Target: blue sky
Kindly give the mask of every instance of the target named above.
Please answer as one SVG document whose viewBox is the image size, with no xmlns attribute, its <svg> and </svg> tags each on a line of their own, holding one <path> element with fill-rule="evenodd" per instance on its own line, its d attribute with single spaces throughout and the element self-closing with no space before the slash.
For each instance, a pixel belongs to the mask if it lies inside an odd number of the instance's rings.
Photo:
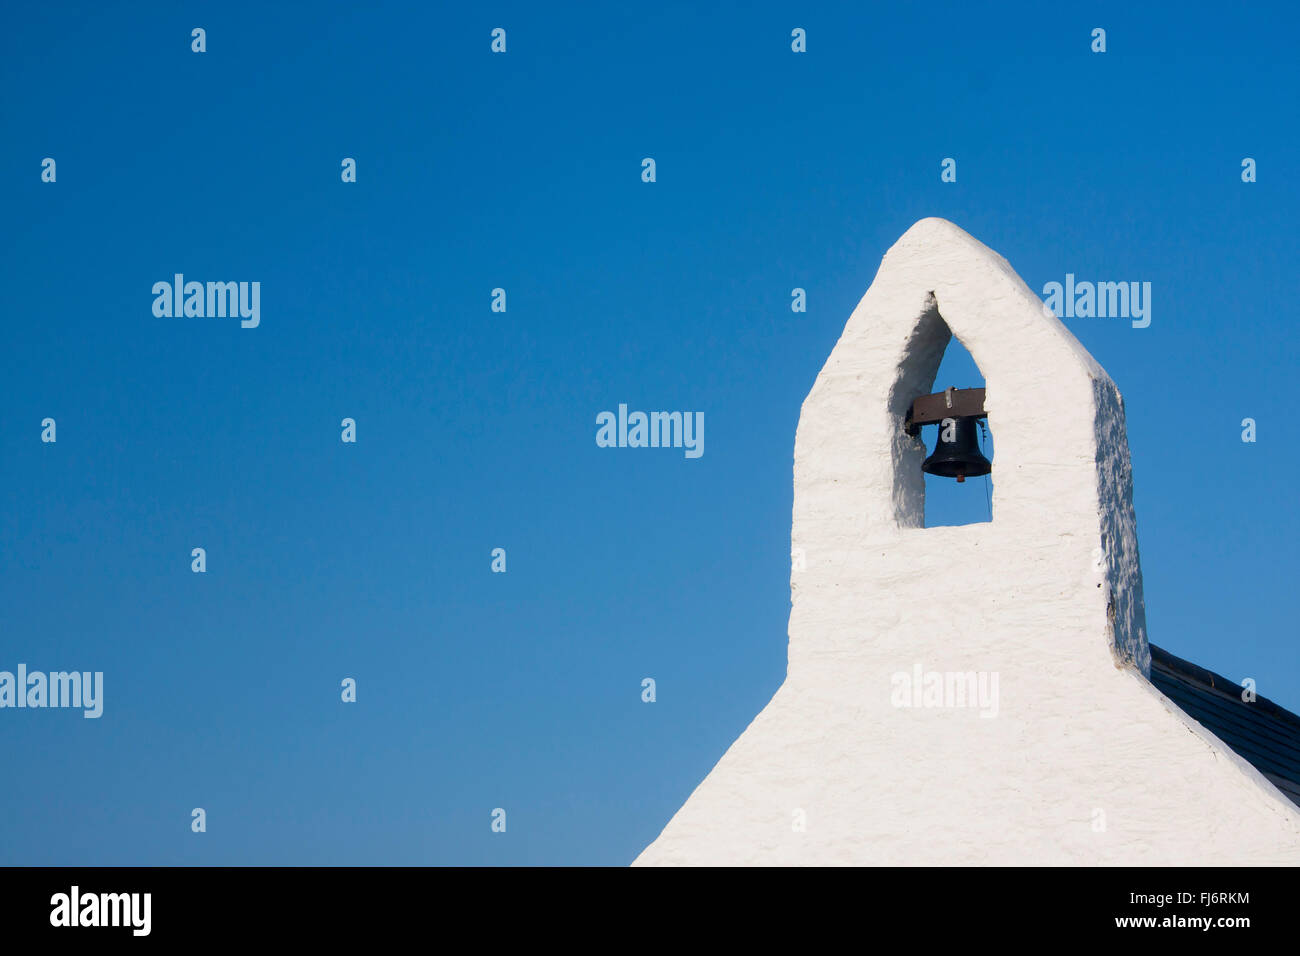
<svg viewBox="0 0 1300 956">
<path fill-rule="evenodd" d="M 126 8 L 49 6 L 11 11 L 0 37 L 0 199 L 6 208 L 4 346 L 0 353 L 0 668 L 104 670 L 104 717 L 51 710 L 0 711 L 0 864 L 624 864 L 645 847 L 780 684 L 785 671 L 792 449 L 800 405 L 887 248 L 918 218 L 947 217 L 1005 256 L 1035 291 L 1064 277 L 1152 282 L 1152 325 L 1084 318 L 1066 322 L 1122 389 L 1126 401 L 1150 639 L 1300 711 L 1293 600 L 1300 456 L 1290 425 L 1297 360 L 1294 9 L 1097 5 L 739 5 L 553 9 L 532 4 L 413 11 L 388 3 L 305 8 L 157 3 Z M 618 407 L 704 411 L 706 453 L 596 448 L 595 415 Z M 260 281 L 262 322 L 153 316 L 151 286 L 179 272 L 192 279 Z M 945 515 L 987 514 L 981 483 Z M 507 29 L 507 54 L 489 52 L 491 28 Z M 208 833 L 190 833 L 191 808 L 206 808 Z M 492 548 L 507 549 L 508 573 L 489 572 Z M 359 681 L 355 706 L 338 699 L 345 676 Z M 207 549 L 207 573 L 190 573 L 191 548 Z M 958 182 L 940 183 L 942 158 L 958 160 Z M 807 29 L 808 53 L 790 52 L 792 28 Z M 357 159 L 357 183 L 340 182 L 341 158 Z M 191 28 L 207 29 L 207 53 L 191 53 Z M 808 312 L 790 311 L 791 288 L 807 289 Z M 1092 28 L 1107 29 L 1107 53 L 1089 51 Z M 357 420 L 357 444 L 339 441 L 343 417 Z M 1240 441 L 1242 418 L 1258 420 L 1257 443 Z M 57 444 L 39 441 L 43 418 L 57 420 Z M 1258 161 L 1258 183 L 1241 182 L 1242 158 Z M 40 182 L 42 158 L 57 160 L 57 182 Z M 508 812 L 505 835 L 489 830 L 494 807 Z M 507 289 L 507 312 L 489 310 L 494 287 Z M 657 182 L 640 181 L 645 156 L 657 160 Z M 645 676 L 657 680 L 657 702 L 640 701 Z M 954 358 L 940 378 L 976 375 Z"/>
</svg>

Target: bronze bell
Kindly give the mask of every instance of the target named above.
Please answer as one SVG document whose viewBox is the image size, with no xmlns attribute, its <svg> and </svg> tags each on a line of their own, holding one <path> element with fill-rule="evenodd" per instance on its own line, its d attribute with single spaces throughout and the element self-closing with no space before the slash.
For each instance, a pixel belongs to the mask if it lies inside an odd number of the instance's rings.
<svg viewBox="0 0 1300 956">
<path fill-rule="evenodd" d="M 986 475 L 991 472 L 991 462 L 980 452 L 977 433 L 979 416 L 963 416 L 944 419 L 937 424 L 939 430 L 935 450 L 923 463 L 922 470 L 927 473 L 956 479 L 959 483 L 970 477 Z"/>
</svg>

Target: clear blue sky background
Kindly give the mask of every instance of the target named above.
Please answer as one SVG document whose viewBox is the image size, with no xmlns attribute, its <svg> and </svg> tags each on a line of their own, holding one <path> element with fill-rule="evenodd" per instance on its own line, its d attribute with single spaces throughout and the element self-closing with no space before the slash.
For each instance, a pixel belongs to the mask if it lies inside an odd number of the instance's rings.
<svg viewBox="0 0 1300 956">
<path fill-rule="evenodd" d="M 626 864 L 650 841 L 780 684 L 786 667 L 792 448 L 800 405 L 887 248 L 918 218 L 942 215 L 1001 252 L 1035 290 L 1065 275 L 1153 283 L 1151 327 L 1106 318 L 1067 322 L 1126 395 L 1149 634 L 1153 642 L 1300 710 L 1294 591 L 1300 451 L 1295 438 L 1296 82 L 1294 7 L 932 4 L 609 5 L 497 5 L 465 14 L 452 6 L 203 4 L 28 5 L 8 11 L 0 38 L 4 302 L 0 386 L 0 668 L 104 670 L 107 702 L 98 722 L 68 711 L 0 711 L 0 864 Z M 618 406 L 705 412 L 705 455 L 596 448 L 594 415 Z M 262 323 L 153 317 L 151 286 L 178 271 L 193 279 L 261 281 Z M 490 549 L 508 549 L 508 573 L 490 574 Z M 358 704 L 340 703 L 342 677 L 359 680 Z M 488 52 L 495 26 L 508 29 L 508 54 Z M 985 510 L 982 483 L 969 483 L 964 506 Z M 342 157 L 358 159 L 358 183 L 340 183 Z M 940 160 L 958 159 L 958 183 L 940 183 Z M 792 287 L 808 289 L 808 313 L 790 312 Z M 207 809 L 208 833 L 190 833 L 191 808 Z M 358 444 L 341 444 L 339 421 L 358 421 Z M 207 28 L 207 54 L 189 51 L 193 26 Z M 794 26 L 808 30 L 808 54 L 789 51 Z M 1258 419 L 1258 444 L 1239 440 L 1244 416 Z M 1089 52 L 1094 26 L 1108 30 L 1108 53 Z M 488 310 L 495 286 L 508 289 L 508 313 Z M 190 573 L 194 546 L 207 548 L 208 573 Z M 39 182 L 44 156 L 57 159 L 58 183 Z M 508 810 L 506 835 L 489 831 L 492 808 Z M 58 420 L 57 445 L 39 441 L 45 416 Z M 640 182 L 644 156 L 658 160 L 658 183 Z M 1245 156 L 1258 160 L 1259 182 L 1240 182 Z M 658 702 L 640 702 L 644 676 L 658 680 Z"/>
</svg>

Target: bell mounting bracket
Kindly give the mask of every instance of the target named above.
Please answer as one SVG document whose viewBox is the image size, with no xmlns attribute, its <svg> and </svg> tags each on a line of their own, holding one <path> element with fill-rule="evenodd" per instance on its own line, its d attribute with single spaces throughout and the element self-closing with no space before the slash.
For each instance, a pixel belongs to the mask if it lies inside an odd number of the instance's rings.
<svg viewBox="0 0 1300 956">
<path fill-rule="evenodd" d="M 921 425 L 938 423 L 947 418 L 961 418 L 965 417 L 986 418 L 984 388 L 957 389 L 950 386 L 946 391 L 918 397 L 914 400 L 904 421 L 904 429 L 909 436 L 919 437 Z"/>
</svg>

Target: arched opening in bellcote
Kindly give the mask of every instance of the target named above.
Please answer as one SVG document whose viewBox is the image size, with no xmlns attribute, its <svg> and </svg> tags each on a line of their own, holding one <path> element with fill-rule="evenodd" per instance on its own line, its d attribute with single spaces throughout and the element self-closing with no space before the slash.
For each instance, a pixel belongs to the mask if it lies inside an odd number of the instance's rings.
<svg viewBox="0 0 1300 956">
<path fill-rule="evenodd" d="M 932 293 L 907 345 L 898 380 L 891 396 L 891 406 L 902 433 L 896 445 L 895 467 L 903 472 L 896 477 L 899 525 L 926 528 L 988 523 L 992 520 L 993 481 L 995 476 L 993 430 L 983 407 L 984 376 L 969 351 L 950 330 Z"/>
</svg>

